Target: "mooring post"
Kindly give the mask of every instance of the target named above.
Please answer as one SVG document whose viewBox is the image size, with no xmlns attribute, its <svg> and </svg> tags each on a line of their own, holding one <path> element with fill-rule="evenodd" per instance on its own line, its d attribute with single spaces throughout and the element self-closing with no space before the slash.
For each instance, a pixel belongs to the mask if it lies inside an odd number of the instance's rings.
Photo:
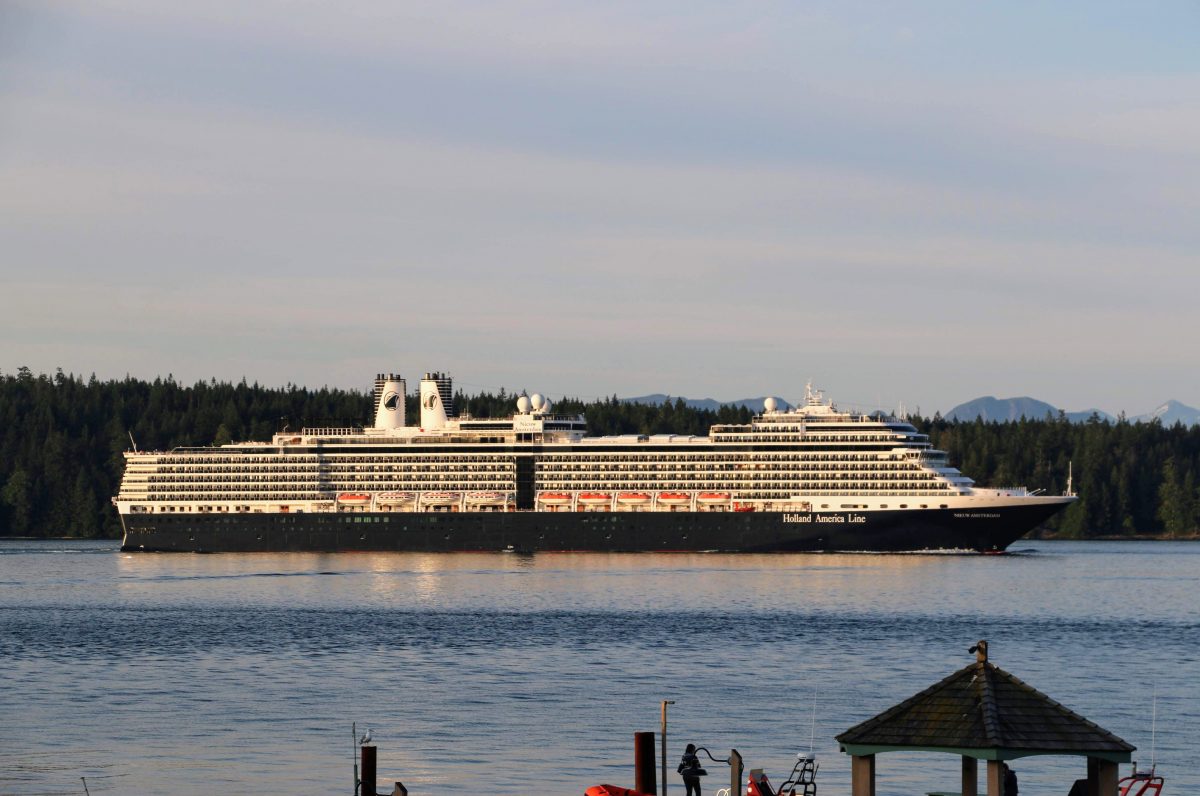
<svg viewBox="0 0 1200 796">
<path fill-rule="evenodd" d="M 376 754 L 377 748 L 373 745 L 362 745 L 361 750 L 361 796 L 377 796 L 376 785 L 376 766 L 377 758 Z"/>
<path fill-rule="evenodd" d="M 635 746 L 635 775 L 634 790 L 647 794 L 657 794 L 655 765 L 654 732 L 634 732 Z"/>
</svg>

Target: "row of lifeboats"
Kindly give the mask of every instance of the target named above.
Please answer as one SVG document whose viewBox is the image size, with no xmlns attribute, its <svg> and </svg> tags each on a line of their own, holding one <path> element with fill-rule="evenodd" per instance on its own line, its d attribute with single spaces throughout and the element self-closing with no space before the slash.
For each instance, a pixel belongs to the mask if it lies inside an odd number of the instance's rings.
<svg viewBox="0 0 1200 796">
<path fill-rule="evenodd" d="M 454 505 L 462 502 L 481 505 L 505 505 L 513 500 L 510 492 L 384 492 L 375 494 L 346 492 L 337 496 L 337 505 L 347 507 L 384 506 L 389 507 L 415 505 L 418 501 L 423 505 Z M 581 506 L 609 506 L 613 504 L 636 507 L 654 504 L 666 506 L 687 506 L 692 504 L 693 494 L 681 492 L 662 492 L 655 494 L 647 492 L 585 492 L 577 493 L 547 491 L 539 494 L 536 501 L 545 506 L 567 506 L 575 503 Z M 733 497 L 729 492 L 701 492 L 694 495 L 695 503 L 702 505 L 728 505 Z"/>
<path fill-rule="evenodd" d="M 502 492 L 427 492 L 423 493 L 411 492 L 384 492 L 373 495 L 366 493 L 340 493 L 337 497 L 338 505 L 348 507 L 362 507 L 372 505 L 372 497 L 376 506 L 390 507 L 415 505 L 419 500 L 422 505 L 456 505 L 462 502 L 479 505 L 504 505 L 512 500 L 510 493 Z"/>
<path fill-rule="evenodd" d="M 543 492 L 538 495 L 538 502 L 547 506 L 560 506 L 571 505 L 573 500 L 583 506 L 611 506 L 615 500 L 617 504 L 629 506 L 645 506 L 654 503 L 667 506 L 686 506 L 692 503 L 693 497 L 690 493 L 678 492 L 661 492 L 656 495 L 645 492 L 582 492 L 576 496 L 566 492 Z M 695 495 L 695 502 L 704 505 L 727 505 L 733 497 L 727 492 L 702 492 Z"/>
</svg>

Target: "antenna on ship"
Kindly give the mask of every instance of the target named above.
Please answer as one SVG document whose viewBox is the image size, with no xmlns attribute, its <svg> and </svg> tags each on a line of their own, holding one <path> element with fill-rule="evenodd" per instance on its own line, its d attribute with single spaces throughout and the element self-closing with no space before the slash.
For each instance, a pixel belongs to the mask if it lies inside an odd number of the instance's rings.
<svg viewBox="0 0 1200 796">
<path fill-rule="evenodd" d="M 1069 459 L 1068 468 L 1068 476 L 1065 495 L 1068 496 L 1074 496 L 1073 485 L 1073 463 Z"/>
<path fill-rule="evenodd" d="M 131 431 L 127 430 L 131 443 L 133 447 L 133 451 L 136 453 L 138 450 L 136 443 L 132 435 Z"/>
</svg>

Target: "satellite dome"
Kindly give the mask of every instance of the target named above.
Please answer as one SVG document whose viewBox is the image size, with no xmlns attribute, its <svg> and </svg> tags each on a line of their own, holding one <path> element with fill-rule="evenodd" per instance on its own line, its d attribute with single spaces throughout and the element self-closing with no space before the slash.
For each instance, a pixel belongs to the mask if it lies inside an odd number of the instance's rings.
<svg viewBox="0 0 1200 796">
<path fill-rule="evenodd" d="M 524 414 L 529 412 L 531 402 L 529 397 L 522 395 L 517 399 L 517 409 L 519 413 Z"/>
<path fill-rule="evenodd" d="M 544 399 L 542 406 L 541 411 L 545 413 L 550 413 L 552 406 L 552 402 L 548 399 Z"/>
<path fill-rule="evenodd" d="M 531 406 L 534 411 L 541 411 L 545 403 L 544 397 L 538 393 L 534 393 L 530 398 Z"/>
<path fill-rule="evenodd" d="M 772 412 L 776 411 L 778 404 L 774 397 L 767 397 L 764 402 L 764 410 L 767 412 Z"/>
</svg>

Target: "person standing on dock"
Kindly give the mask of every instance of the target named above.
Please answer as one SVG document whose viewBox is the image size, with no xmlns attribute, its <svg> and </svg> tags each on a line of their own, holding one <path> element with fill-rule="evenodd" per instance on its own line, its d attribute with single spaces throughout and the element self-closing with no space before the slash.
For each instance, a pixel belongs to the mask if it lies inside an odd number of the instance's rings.
<svg viewBox="0 0 1200 796">
<path fill-rule="evenodd" d="M 1009 767 L 1007 763 L 1003 763 L 1003 796 L 1018 796 L 1018 785 L 1017 776 L 1013 770 Z"/>
<path fill-rule="evenodd" d="M 686 796 L 701 796 L 700 776 L 704 773 L 696 753 L 696 745 L 689 743 L 686 747 L 677 770 L 682 777 L 686 788 Z"/>
</svg>

